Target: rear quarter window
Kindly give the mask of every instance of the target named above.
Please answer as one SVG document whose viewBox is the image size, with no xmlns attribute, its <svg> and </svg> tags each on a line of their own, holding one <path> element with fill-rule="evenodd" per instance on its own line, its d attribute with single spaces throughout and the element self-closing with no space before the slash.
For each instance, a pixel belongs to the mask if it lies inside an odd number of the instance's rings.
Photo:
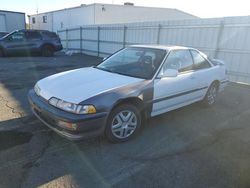
<svg viewBox="0 0 250 188">
<path fill-rule="evenodd" d="M 42 32 L 43 35 L 49 38 L 58 38 L 57 34 L 53 32 Z"/>
<path fill-rule="evenodd" d="M 196 70 L 205 69 L 211 67 L 211 66 L 207 59 L 204 58 L 201 54 L 194 50 L 190 50 L 193 58 L 194 64 L 194 69 Z"/>
<path fill-rule="evenodd" d="M 163 68 L 164 72 L 167 69 L 174 69 L 181 73 L 184 72 L 192 70 L 193 66 L 193 62 L 192 57 L 189 51 L 187 50 L 172 50 L 164 63 Z"/>
<path fill-rule="evenodd" d="M 26 38 L 29 39 L 41 39 L 41 36 L 39 32 L 26 32 Z"/>
</svg>

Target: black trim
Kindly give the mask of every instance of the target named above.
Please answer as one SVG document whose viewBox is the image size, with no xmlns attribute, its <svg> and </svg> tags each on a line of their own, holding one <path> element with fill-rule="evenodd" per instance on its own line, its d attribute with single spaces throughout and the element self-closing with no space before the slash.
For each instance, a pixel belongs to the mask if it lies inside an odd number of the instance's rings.
<svg viewBox="0 0 250 188">
<path fill-rule="evenodd" d="M 221 84 L 224 84 L 230 82 L 227 80 L 223 80 L 225 81 L 220 81 Z"/>
<path fill-rule="evenodd" d="M 153 103 L 155 103 L 165 100 L 167 100 L 177 97 L 184 95 L 185 95 L 198 91 L 203 90 L 209 88 L 207 86 L 205 87 L 196 89 L 184 92 L 169 96 L 153 100 Z"/>
</svg>

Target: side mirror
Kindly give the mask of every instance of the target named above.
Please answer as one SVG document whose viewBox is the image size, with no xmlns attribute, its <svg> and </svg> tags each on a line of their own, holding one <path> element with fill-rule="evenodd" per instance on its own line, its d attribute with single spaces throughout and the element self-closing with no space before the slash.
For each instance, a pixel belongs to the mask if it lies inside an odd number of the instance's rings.
<svg viewBox="0 0 250 188">
<path fill-rule="evenodd" d="M 159 74 L 160 79 L 161 78 L 168 77 L 177 77 L 178 75 L 178 70 L 174 69 L 166 69 L 165 71 L 161 71 L 163 72 Z"/>
</svg>

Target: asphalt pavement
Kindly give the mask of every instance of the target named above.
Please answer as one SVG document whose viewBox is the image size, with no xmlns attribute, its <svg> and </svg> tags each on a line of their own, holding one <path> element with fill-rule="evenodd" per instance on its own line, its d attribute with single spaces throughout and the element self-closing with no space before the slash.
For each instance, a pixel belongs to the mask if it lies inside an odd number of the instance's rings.
<svg viewBox="0 0 250 188">
<path fill-rule="evenodd" d="M 62 138 L 48 129 L 31 114 L 27 99 L 27 93 L 39 79 L 55 73 L 67 70 L 95 65 L 101 62 L 100 58 L 84 55 L 66 56 L 59 54 L 52 58 L 38 57 L 12 57 L 0 59 L 0 188 L 11 188 L 56 187 L 60 188 L 93 187 L 131 187 L 156 188 L 160 187 L 183 188 L 224 188 L 250 188 L 250 87 L 232 82 L 220 95 L 216 104 L 210 108 L 205 108 L 198 103 L 150 119 L 141 133 L 134 139 L 128 142 L 120 144 L 111 144 L 103 137 L 77 142 L 72 142 Z"/>
</svg>

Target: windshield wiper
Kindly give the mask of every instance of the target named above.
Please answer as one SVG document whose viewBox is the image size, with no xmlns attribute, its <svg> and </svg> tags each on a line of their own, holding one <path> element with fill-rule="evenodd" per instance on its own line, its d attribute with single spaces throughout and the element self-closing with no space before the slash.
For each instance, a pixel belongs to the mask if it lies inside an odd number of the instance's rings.
<svg viewBox="0 0 250 188">
<path fill-rule="evenodd" d="M 147 78 L 139 76 L 137 75 L 133 75 L 124 73 L 116 72 L 112 72 L 120 75 L 136 78 L 145 79 Z"/>
<path fill-rule="evenodd" d="M 94 68 L 105 71 L 113 73 L 116 73 L 113 71 L 108 69 L 102 68 L 95 66 L 94 67 Z"/>
<path fill-rule="evenodd" d="M 117 74 L 121 75 L 126 76 L 137 78 L 144 79 L 148 79 L 146 78 L 141 76 L 133 75 L 128 74 L 114 71 L 108 69 L 102 68 L 95 66 L 94 67 L 94 68 L 108 72 Z"/>
</svg>

